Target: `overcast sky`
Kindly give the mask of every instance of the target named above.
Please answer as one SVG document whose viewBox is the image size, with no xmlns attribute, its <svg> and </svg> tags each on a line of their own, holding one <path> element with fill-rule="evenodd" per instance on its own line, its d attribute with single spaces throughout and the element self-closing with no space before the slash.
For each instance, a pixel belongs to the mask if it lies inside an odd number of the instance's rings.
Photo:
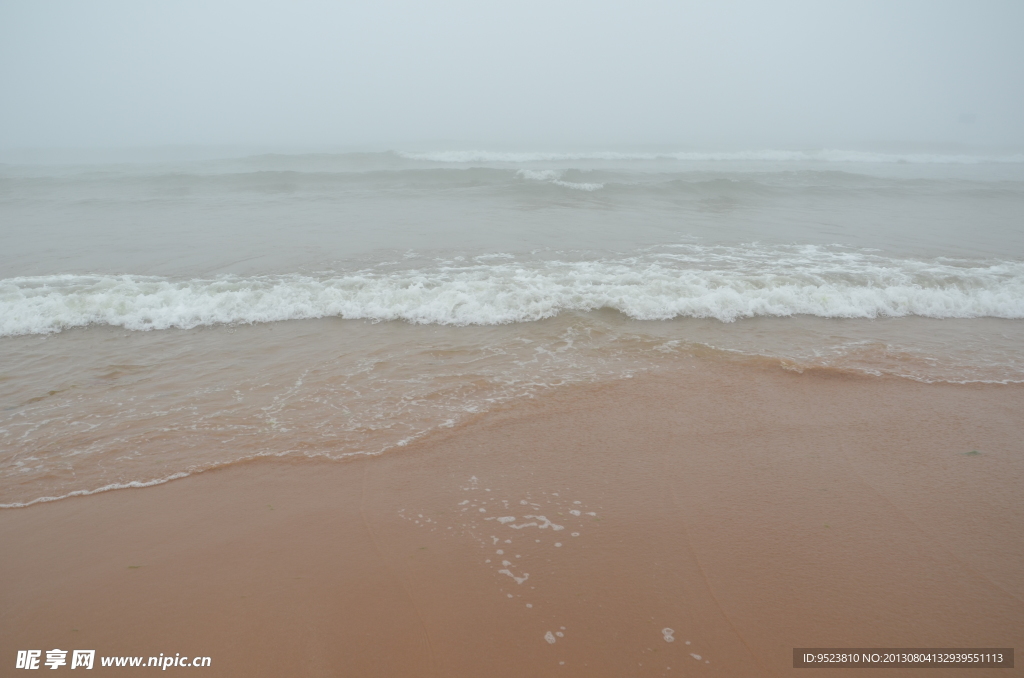
<svg viewBox="0 0 1024 678">
<path fill-rule="evenodd" d="M 0 147 L 113 147 L 191 144 L 397 148 L 439 146 L 608 147 L 649 144 L 676 146 L 849 146 L 888 142 L 952 142 L 999 145 L 1024 145 L 1024 1 L 749 2 L 488 0 L 237 1 L 0 0 Z"/>
</svg>

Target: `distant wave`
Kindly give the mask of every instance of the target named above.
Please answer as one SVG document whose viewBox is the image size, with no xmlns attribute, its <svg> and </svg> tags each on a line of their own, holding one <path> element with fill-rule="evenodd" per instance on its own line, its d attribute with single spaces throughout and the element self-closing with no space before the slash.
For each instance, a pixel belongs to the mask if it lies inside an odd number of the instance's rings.
<svg viewBox="0 0 1024 678">
<path fill-rule="evenodd" d="M 583 261 L 522 261 L 485 255 L 470 261 L 440 262 L 429 268 L 383 272 L 378 269 L 314 276 L 296 274 L 183 280 L 133 275 L 66 275 L 12 278 L 0 281 L 0 336 L 42 334 L 96 324 L 146 330 L 329 317 L 456 325 L 483 325 L 533 321 L 566 312 L 612 308 L 634 319 L 658 320 L 684 316 L 733 321 L 743 317 L 809 315 L 832 318 L 868 318 L 915 315 L 936 318 L 1024 318 L 1024 262 L 969 263 L 944 260 L 893 259 L 862 251 L 809 246 L 751 247 L 678 246 L 641 252 L 634 256 Z"/>
<path fill-rule="evenodd" d="M 500 152 L 482 150 L 419 152 L 396 152 L 398 156 L 406 159 L 447 163 L 517 163 L 591 160 L 596 161 L 639 161 L 648 160 L 810 162 L 946 164 L 1024 163 L 1024 154 L 1000 155 L 937 154 L 931 153 L 886 153 L 827 149 L 815 151 L 792 151 L 767 149 L 729 152 L 679 152 L 657 153 L 597 152 Z"/>
<path fill-rule="evenodd" d="M 517 176 L 528 180 L 544 182 L 572 189 L 587 191 L 595 191 L 604 187 L 603 183 L 581 182 L 569 182 L 562 179 L 564 172 L 555 170 L 530 170 L 522 169 L 517 172 Z"/>
</svg>

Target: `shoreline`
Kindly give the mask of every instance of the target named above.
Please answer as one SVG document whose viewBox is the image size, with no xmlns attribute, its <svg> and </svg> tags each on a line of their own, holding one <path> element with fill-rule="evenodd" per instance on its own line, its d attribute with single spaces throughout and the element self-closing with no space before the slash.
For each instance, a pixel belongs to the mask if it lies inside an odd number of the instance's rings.
<svg viewBox="0 0 1024 678">
<path fill-rule="evenodd" d="M 1014 500 L 1024 478 L 1024 386 L 925 384 L 899 379 L 692 361 L 677 369 L 609 383 L 568 386 L 488 413 L 381 456 L 345 461 L 259 460 L 129 492 L 105 492 L 0 512 L 0 574 L 8 584 L 0 595 L 0 627 L 6 663 L 17 649 L 95 648 L 98 655 L 186 654 L 212 656 L 213 675 L 493 676 L 550 675 L 783 675 L 791 670 L 792 647 L 1024 646 L 1024 511 Z M 957 675 L 957 669 L 929 669 L 923 676 Z"/>
</svg>

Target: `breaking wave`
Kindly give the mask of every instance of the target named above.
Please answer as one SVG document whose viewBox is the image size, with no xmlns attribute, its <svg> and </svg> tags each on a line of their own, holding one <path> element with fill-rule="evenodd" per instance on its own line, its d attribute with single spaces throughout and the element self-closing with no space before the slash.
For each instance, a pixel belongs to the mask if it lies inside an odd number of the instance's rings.
<svg viewBox="0 0 1024 678">
<path fill-rule="evenodd" d="M 292 274 L 245 277 L 236 276 L 183 280 L 137 275 L 61 275 L 12 278 L 0 281 L 0 336 L 54 333 L 68 328 L 102 324 L 145 330 L 330 317 L 454 325 L 487 325 L 534 321 L 569 311 L 614 309 L 634 319 L 661 320 L 677 317 L 715 318 L 726 323 L 746 317 L 809 315 L 831 318 L 921 316 L 933 318 L 1024 318 L 1024 262 L 896 259 L 861 250 L 812 246 L 769 247 L 685 245 L 644 250 L 632 256 L 574 261 L 522 261 L 510 256 L 485 255 L 467 260 L 439 260 L 428 267 L 385 271 L 377 268 L 317 275 Z"/>
<path fill-rule="evenodd" d="M 593 191 L 598 190 L 604 187 L 604 183 L 580 182 L 571 182 L 562 180 L 565 171 L 553 170 L 530 170 L 522 169 L 517 172 L 517 176 L 527 180 L 543 182 L 549 183 L 563 187 L 586 191 Z"/>
</svg>

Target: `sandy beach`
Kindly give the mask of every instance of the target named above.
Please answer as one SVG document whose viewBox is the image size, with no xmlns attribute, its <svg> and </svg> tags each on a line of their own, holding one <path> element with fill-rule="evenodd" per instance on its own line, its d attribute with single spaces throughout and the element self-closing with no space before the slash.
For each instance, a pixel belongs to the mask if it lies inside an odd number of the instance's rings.
<svg viewBox="0 0 1024 678">
<path fill-rule="evenodd" d="M 928 384 L 825 370 L 796 373 L 772 365 L 693 359 L 678 368 L 604 384 L 573 385 L 512 404 L 379 457 L 345 462 L 259 460 L 145 489 L 116 491 L 0 511 L 0 638 L 12 649 L 95 649 L 98 655 L 209 655 L 215 676 L 790 676 L 793 647 L 1024 647 L 1024 507 L 1018 499 L 1024 472 L 1024 389 L 1020 386 Z M 882 669 L 867 675 L 963 676 L 964 669 Z M 1010 675 L 1013 671 L 979 668 L 971 676 Z M 126 674 L 130 669 L 99 667 L 96 674 Z M 833 675 L 834 671 L 807 669 L 797 675 Z"/>
<path fill-rule="evenodd" d="M 0 2 L 0 676 L 189 675 L 223 678 L 972 678 L 1024 676 L 1024 528 L 1024 2 L 433 2 L 58 2 Z M 835 666 L 847 652 L 878 666 Z"/>
</svg>

